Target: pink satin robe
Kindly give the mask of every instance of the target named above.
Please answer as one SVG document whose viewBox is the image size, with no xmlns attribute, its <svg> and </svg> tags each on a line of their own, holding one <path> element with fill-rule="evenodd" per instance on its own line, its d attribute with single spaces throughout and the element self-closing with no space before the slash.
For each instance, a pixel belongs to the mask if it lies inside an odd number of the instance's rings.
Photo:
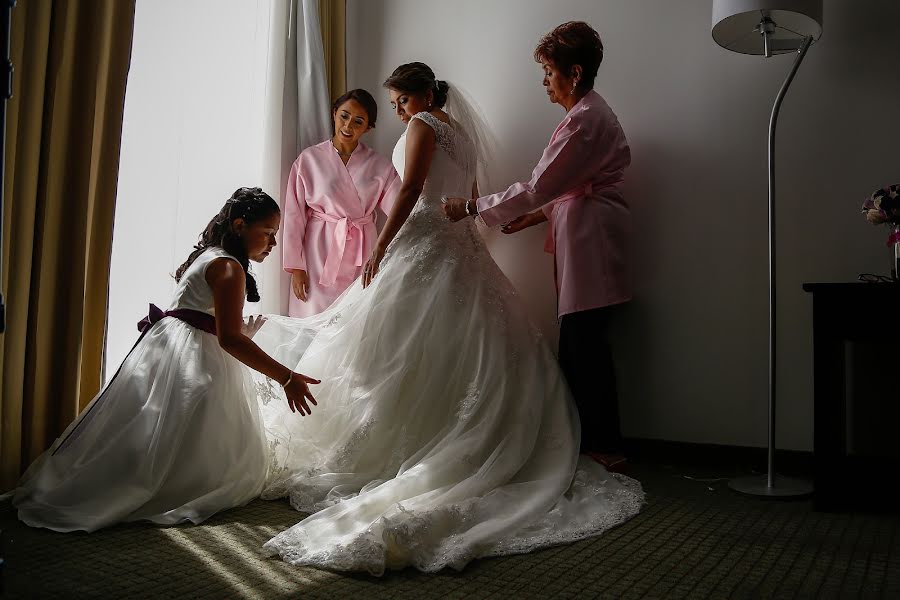
<svg viewBox="0 0 900 600">
<path fill-rule="evenodd" d="M 380 207 L 386 214 L 390 210 L 401 182 L 390 161 L 360 142 L 345 166 L 330 139 L 302 152 L 292 166 L 285 193 L 283 221 L 283 266 L 286 271 L 301 269 L 307 271 L 310 279 L 308 302 L 302 302 L 290 291 L 289 315 L 295 317 L 309 316 L 323 311 L 358 277 L 377 239 L 374 210 Z"/>
<path fill-rule="evenodd" d="M 550 222 L 545 250 L 555 255 L 555 273 L 558 298 L 558 316 L 625 302 L 632 296 L 628 257 L 631 228 L 631 214 L 623 195 L 623 171 L 630 163 L 630 148 L 616 116 L 602 97 L 592 90 L 571 109 L 555 131 L 529 181 L 516 183 L 505 191 L 476 199 L 478 212 L 488 226 L 502 224 L 541 207 Z"/>
</svg>

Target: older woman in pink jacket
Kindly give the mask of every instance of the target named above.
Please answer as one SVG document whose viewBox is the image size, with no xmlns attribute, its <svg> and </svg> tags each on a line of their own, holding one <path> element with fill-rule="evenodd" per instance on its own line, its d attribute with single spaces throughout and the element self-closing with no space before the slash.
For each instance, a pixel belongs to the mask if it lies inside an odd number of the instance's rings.
<svg viewBox="0 0 900 600">
<path fill-rule="evenodd" d="M 529 181 L 512 184 L 506 191 L 474 199 L 450 198 L 445 205 L 445 213 L 454 220 L 478 214 L 488 226 L 501 225 L 506 234 L 546 221 L 550 222 L 545 249 L 554 254 L 560 336 L 559 360 L 577 404 L 582 424 L 581 450 L 612 469 L 623 466 L 614 365 L 608 339 L 608 326 L 613 307 L 632 299 L 627 255 L 631 229 L 630 211 L 623 195 L 623 172 L 630 162 L 630 150 L 616 115 L 592 87 L 604 52 L 598 33 L 585 22 L 570 22 L 561 25 L 542 38 L 533 55 L 544 69 L 543 83 L 550 100 L 566 109 L 566 116 L 554 132 Z"/>
</svg>

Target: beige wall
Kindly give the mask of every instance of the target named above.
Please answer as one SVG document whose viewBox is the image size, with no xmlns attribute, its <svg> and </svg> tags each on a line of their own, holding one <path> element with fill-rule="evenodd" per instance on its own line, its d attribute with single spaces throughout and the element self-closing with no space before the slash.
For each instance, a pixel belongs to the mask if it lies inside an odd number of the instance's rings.
<svg viewBox="0 0 900 600">
<path fill-rule="evenodd" d="M 766 444 L 767 330 L 766 129 L 773 99 L 794 57 L 750 57 L 724 51 L 710 39 L 711 2 L 696 0 L 453 0 L 348 0 L 348 85 L 369 88 L 382 102 L 378 128 L 367 141 L 388 154 L 402 127 L 392 116 L 380 82 L 400 63 L 422 59 L 441 77 L 461 84 L 479 101 L 502 145 L 494 176 L 503 185 L 528 176 L 563 112 L 547 102 L 541 86 L 541 72 L 530 56 L 539 36 L 565 20 L 585 19 L 599 31 L 607 51 L 595 86 L 618 114 L 633 151 L 633 163 L 627 174 L 627 191 L 636 222 L 635 257 L 636 299 L 623 314 L 613 333 L 619 367 L 624 433 L 628 436 L 695 442 L 762 446 Z M 793 449 L 812 448 L 812 361 L 811 300 L 801 289 L 802 282 L 853 280 L 862 271 L 886 272 L 885 231 L 866 225 L 858 210 L 864 197 L 881 185 L 900 182 L 900 48 L 896 34 L 900 4 L 892 0 L 825 1 L 824 38 L 812 47 L 781 109 L 778 140 L 778 243 L 779 371 L 778 446 Z M 539 325 L 556 339 L 551 258 L 542 253 L 543 229 L 508 237 L 491 235 L 493 255 L 521 291 Z"/>
</svg>

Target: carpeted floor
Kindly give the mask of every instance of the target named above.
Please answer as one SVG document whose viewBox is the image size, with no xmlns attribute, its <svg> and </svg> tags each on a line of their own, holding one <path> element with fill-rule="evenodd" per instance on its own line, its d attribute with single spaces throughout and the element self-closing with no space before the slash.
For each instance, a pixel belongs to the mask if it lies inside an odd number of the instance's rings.
<svg viewBox="0 0 900 600">
<path fill-rule="evenodd" d="M 261 557 L 259 546 L 276 532 L 296 522 L 300 516 L 285 503 L 257 501 L 222 514 L 200 526 L 156 527 L 134 523 L 91 534 L 61 534 L 28 528 L 17 521 L 9 502 L 0 503 L 0 555 L 6 560 L 1 579 L 5 598 L 183 598 L 413 598 L 900 598 L 900 515 L 813 512 L 809 501 L 768 501 L 742 496 L 728 489 L 724 478 L 740 473 L 633 461 L 629 473 L 643 482 L 649 502 L 638 517 L 598 538 L 527 555 L 479 560 L 462 571 L 426 574 L 410 569 L 377 578 L 292 567 L 279 560 Z"/>
</svg>

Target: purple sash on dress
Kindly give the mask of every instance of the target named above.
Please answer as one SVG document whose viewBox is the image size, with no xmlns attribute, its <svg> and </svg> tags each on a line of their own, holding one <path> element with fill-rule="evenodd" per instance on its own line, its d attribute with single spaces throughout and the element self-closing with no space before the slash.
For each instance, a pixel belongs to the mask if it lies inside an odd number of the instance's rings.
<svg viewBox="0 0 900 600">
<path fill-rule="evenodd" d="M 213 335 L 217 335 L 215 317 L 202 311 L 183 308 L 164 311 L 155 305 L 151 303 L 149 307 L 148 315 L 138 322 L 137 327 L 143 335 L 150 326 L 162 319 L 166 317 L 173 317 L 183 321 L 189 325 Z"/>
<path fill-rule="evenodd" d="M 202 311 L 191 309 L 175 309 L 164 311 L 151 302 L 149 306 L 148 315 L 139 321 L 137 326 L 141 334 L 129 353 L 129 355 L 140 342 L 153 324 L 166 317 L 176 318 L 202 331 L 216 335 L 216 324 L 215 317 Z M 88 410 L 79 416 L 78 423 L 73 427 L 65 438 L 55 447 L 50 455 L 54 455 L 61 450 L 73 439 L 72 435 L 79 427 L 85 423 L 90 413 L 100 402 L 102 398 L 98 397 Z M 119 374 L 118 370 L 106 385 L 100 395 L 103 396 L 108 388 Z"/>
</svg>

